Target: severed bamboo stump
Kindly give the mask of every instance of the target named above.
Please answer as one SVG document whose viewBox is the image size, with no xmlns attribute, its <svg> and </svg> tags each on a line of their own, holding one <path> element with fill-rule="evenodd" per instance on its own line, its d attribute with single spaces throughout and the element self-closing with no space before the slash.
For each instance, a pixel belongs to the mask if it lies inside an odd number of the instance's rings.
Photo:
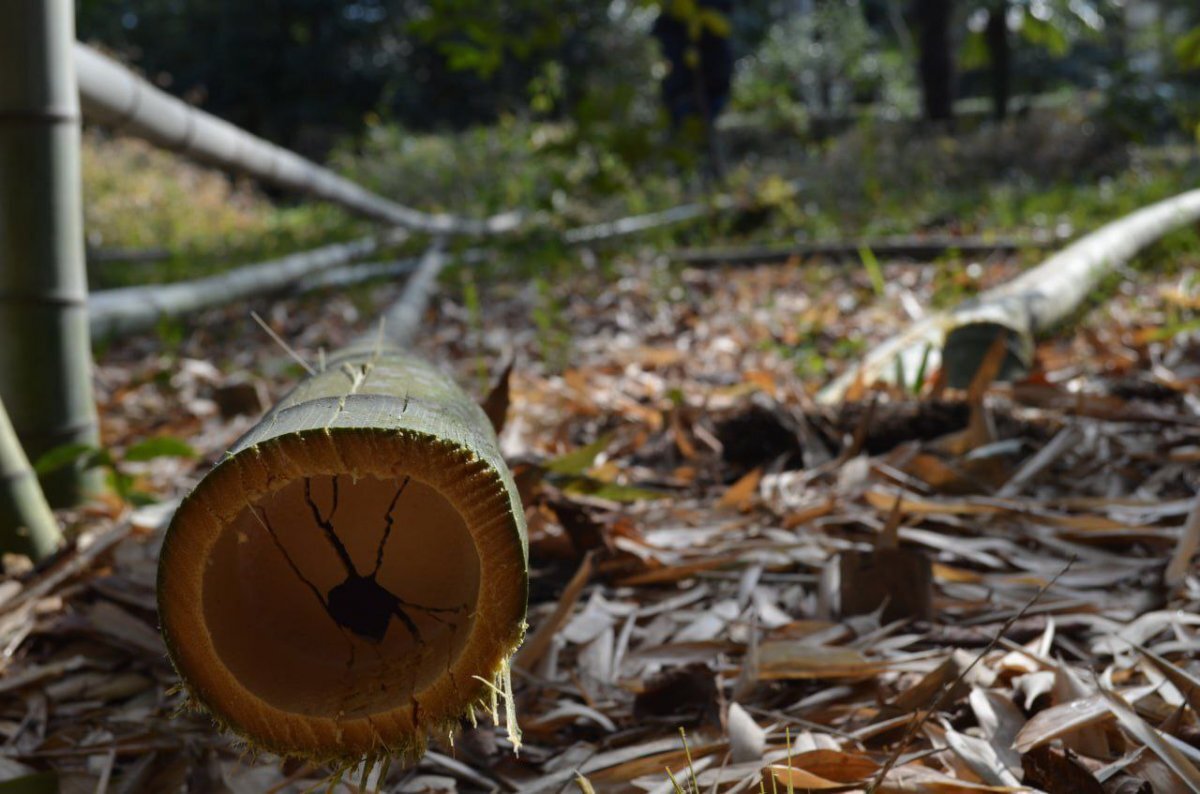
<svg viewBox="0 0 1200 794">
<path fill-rule="evenodd" d="M 302 382 L 233 447 L 181 504 L 167 532 L 160 558 L 158 596 L 162 629 L 171 657 L 193 701 L 252 746 L 285 755 L 334 762 L 420 754 L 430 733 L 447 734 L 497 691 L 511 693 L 506 664 L 523 636 L 527 594 L 527 542 L 522 507 L 486 416 L 454 383 L 431 366 L 396 349 L 373 350 L 359 346 L 333 359 L 323 371 Z"/>
</svg>

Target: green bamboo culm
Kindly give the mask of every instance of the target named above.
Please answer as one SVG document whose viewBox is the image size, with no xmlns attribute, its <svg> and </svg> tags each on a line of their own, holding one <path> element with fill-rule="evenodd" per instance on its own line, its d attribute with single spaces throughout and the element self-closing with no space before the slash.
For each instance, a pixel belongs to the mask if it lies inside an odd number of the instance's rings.
<svg viewBox="0 0 1200 794">
<path fill-rule="evenodd" d="M 0 551 L 25 555 L 38 562 L 52 554 L 61 546 L 62 537 L 59 527 L 17 437 L 2 401 L 0 401 Z"/>
<path fill-rule="evenodd" d="M 49 450 L 68 444 L 98 445 L 97 418 L 91 387 L 91 361 L 82 224 L 79 103 L 73 67 L 74 17 L 72 0 L 5 0 L 0 7 L 0 174 L 0 393 L 25 451 L 33 461 Z M 66 505 L 81 500 L 95 479 L 69 466 L 42 481 L 51 504 Z"/>
</svg>

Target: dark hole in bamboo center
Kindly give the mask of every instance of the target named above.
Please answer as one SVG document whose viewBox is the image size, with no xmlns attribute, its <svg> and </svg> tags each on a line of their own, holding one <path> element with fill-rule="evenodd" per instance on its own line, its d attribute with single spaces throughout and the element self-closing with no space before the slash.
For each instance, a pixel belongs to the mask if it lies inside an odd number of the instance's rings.
<svg viewBox="0 0 1200 794">
<path fill-rule="evenodd" d="M 280 710 L 316 716 L 356 718 L 413 703 L 430 683 L 444 674 L 462 651 L 471 632 L 479 586 L 479 561 L 471 535 L 458 511 L 434 488 L 412 477 L 390 482 L 376 477 L 323 476 L 293 480 L 244 509 L 218 538 L 205 570 L 203 605 L 206 622 L 220 660 L 246 688 Z"/>
</svg>

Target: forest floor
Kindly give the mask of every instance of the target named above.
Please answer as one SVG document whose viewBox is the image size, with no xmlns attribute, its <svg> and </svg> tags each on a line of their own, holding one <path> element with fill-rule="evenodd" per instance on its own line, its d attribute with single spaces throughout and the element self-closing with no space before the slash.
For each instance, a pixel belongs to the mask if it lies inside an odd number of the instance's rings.
<svg viewBox="0 0 1200 794">
<path fill-rule="evenodd" d="M 1200 680 L 1188 661 L 1200 650 L 1200 582 L 1189 562 L 1200 540 L 1196 466 L 1200 450 L 1200 299 L 1188 278 L 1136 273 L 1103 308 L 1038 347 L 1035 374 L 1018 384 L 994 384 L 974 403 L 954 394 L 880 392 L 874 399 L 834 409 L 817 406 L 812 394 L 844 358 L 897 331 L 945 290 L 985 287 L 1017 272 L 1017 258 L 939 264 L 884 262 L 881 284 L 859 265 L 818 262 L 691 270 L 645 255 L 540 286 L 488 283 L 485 301 L 436 297 L 419 350 L 480 395 L 508 352 L 515 354 L 511 402 L 501 444 L 526 495 L 531 559 L 530 631 L 552 640 L 519 658 L 514 682 L 524 745 L 516 756 L 504 731 L 484 722 L 434 746 L 419 765 L 367 783 L 378 791 L 780 791 L 802 789 L 926 792 L 1005 791 L 1022 786 L 1053 792 L 1195 791 L 1200 777 Z M 154 582 L 162 530 L 176 500 L 296 377 L 298 368 L 248 317 L 253 309 L 310 362 L 362 330 L 402 285 L 361 292 L 236 305 L 195 318 L 181 338 L 131 337 L 107 346 L 96 362 L 104 441 L 123 473 L 164 502 L 134 510 L 116 499 L 73 515 L 77 541 L 47 568 L 28 572 L 12 561 L 0 595 L 0 779 L 27 777 L 63 792 L 276 792 L 324 789 L 331 770 L 249 753 L 197 714 L 175 713 L 183 700 L 157 631 Z M 126 447 L 159 435 L 188 440 L 198 457 L 123 461 Z M 878 602 L 899 578 L 883 608 L 853 615 L 853 602 Z M 921 586 L 922 559 L 932 560 L 930 587 Z M 353 774 L 335 788 L 358 791 Z"/>
</svg>

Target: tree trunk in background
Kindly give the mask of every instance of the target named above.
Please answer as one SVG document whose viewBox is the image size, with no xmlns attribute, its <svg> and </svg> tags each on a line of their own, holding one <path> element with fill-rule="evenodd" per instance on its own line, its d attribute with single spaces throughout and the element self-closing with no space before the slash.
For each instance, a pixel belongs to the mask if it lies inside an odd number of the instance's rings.
<svg viewBox="0 0 1200 794">
<path fill-rule="evenodd" d="M 946 121 L 952 119 L 955 84 L 955 71 L 951 26 L 953 15 L 953 0 L 915 0 L 914 9 L 919 32 L 919 75 L 922 88 L 925 116 L 929 121 Z"/>
<path fill-rule="evenodd" d="M 67 443 L 97 444 L 97 417 L 91 388 L 91 363 L 80 188 L 80 129 L 78 96 L 73 66 L 74 18 L 71 0 L 17 0 L 5 3 L 0 31 L 0 347 L 0 398 L 5 402 L 23 446 L 31 459 Z M 80 499 L 87 479 L 65 468 L 45 483 L 51 503 L 66 504 Z"/>
<path fill-rule="evenodd" d="M 1007 26 L 1008 2 L 1001 2 L 990 8 L 984 33 L 985 41 L 989 55 L 994 119 L 999 120 L 1006 118 L 1010 93 L 1011 64 L 1011 49 Z"/>
</svg>

